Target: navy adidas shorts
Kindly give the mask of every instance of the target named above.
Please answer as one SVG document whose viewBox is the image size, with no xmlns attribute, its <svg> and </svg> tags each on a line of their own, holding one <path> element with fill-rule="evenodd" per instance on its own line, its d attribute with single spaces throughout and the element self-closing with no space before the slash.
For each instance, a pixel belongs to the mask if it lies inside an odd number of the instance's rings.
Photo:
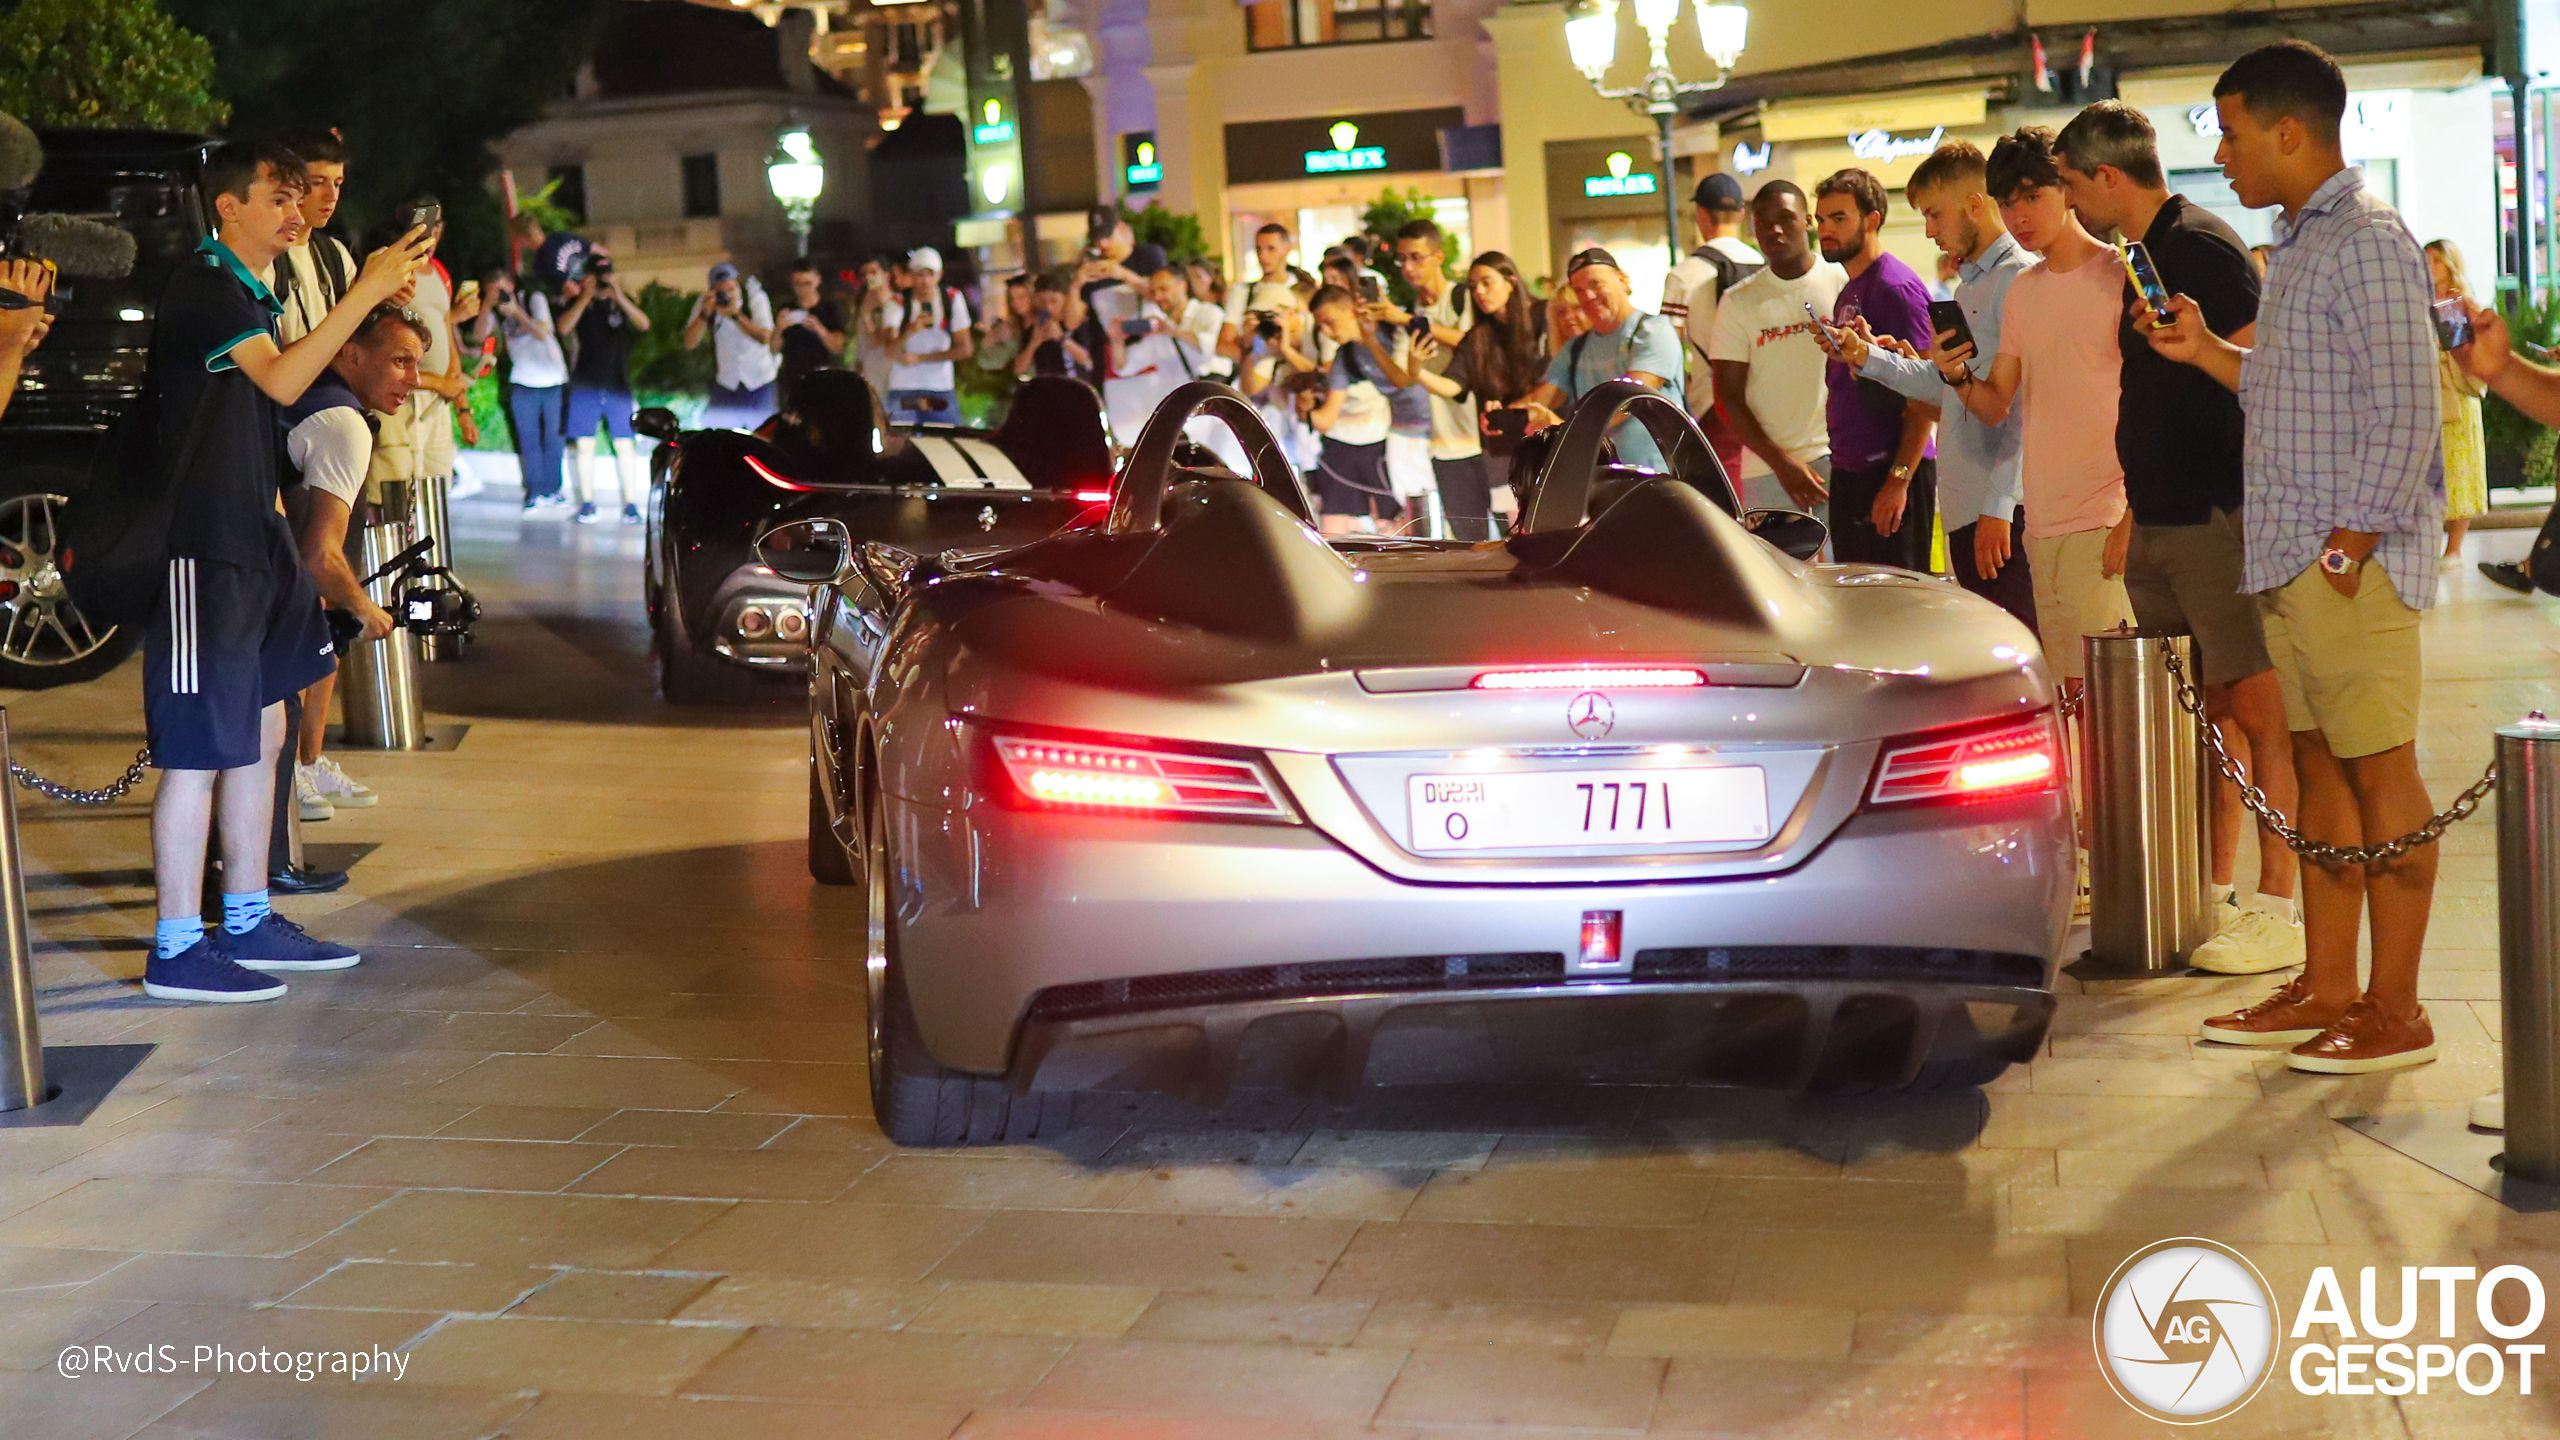
<svg viewBox="0 0 2560 1440">
<path fill-rule="evenodd" d="M 169 560 L 165 589 L 145 636 L 145 720 L 154 765 L 159 768 L 220 771 L 248 766 L 260 760 L 261 713 L 335 671 L 335 656 L 315 585 L 302 567 L 253 567 L 188 557 Z"/>
</svg>

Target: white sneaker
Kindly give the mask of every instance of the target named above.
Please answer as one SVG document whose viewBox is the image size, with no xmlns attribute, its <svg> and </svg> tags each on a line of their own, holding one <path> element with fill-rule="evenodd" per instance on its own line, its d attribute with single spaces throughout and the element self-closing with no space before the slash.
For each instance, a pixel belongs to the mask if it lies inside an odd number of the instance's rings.
<svg viewBox="0 0 2560 1440">
<path fill-rule="evenodd" d="M 448 500 L 466 499 L 481 494 L 485 487 L 485 481 L 476 471 L 466 468 L 450 480 L 447 495 Z"/>
<path fill-rule="evenodd" d="M 347 775 L 332 756 L 324 755 L 309 767 L 319 789 L 335 808 L 368 808 L 378 803 L 379 796 L 376 791 Z"/>
<path fill-rule="evenodd" d="M 314 772 L 316 767 L 297 764 L 295 768 L 294 791 L 300 818 L 304 823 L 316 823 L 333 818 L 336 806 L 322 788 Z"/>
<path fill-rule="evenodd" d="M 2224 917 L 2222 926 L 2211 939 L 2198 946 L 2190 955 L 2189 963 L 2193 968 L 2219 974 L 2257 974 L 2303 965 L 2305 954 L 2304 931 L 2299 923 L 2289 923 L 2263 910 L 2244 909 Z"/>
<path fill-rule="evenodd" d="M 2501 1131 L 2505 1129 L 2503 1091 L 2475 1099 L 2469 1106 L 2468 1123 L 2473 1128 L 2490 1131 Z"/>
<path fill-rule="evenodd" d="M 2072 918 L 2075 922 L 2089 919 L 2092 911 L 2092 883 L 2088 852 L 2084 849 L 2078 852 L 2075 882 L 2075 894 Z"/>
</svg>

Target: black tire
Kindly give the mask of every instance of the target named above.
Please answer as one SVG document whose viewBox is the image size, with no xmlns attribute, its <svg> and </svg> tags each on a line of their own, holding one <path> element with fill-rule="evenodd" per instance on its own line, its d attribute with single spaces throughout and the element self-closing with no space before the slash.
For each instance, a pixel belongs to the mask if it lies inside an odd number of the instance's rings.
<svg viewBox="0 0 2560 1440">
<path fill-rule="evenodd" d="M 917 1027 L 896 958 L 896 924 L 889 903 L 890 860 L 881 805 L 871 787 L 864 786 L 866 853 L 863 869 L 868 904 L 866 908 L 867 1053 L 875 1124 L 895 1144 L 917 1147 L 945 1147 L 1026 1142 L 1067 1128 L 1072 1096 L 1053 1093 L 1012 1094 L 1003 1078 L 946 1068 L 931 1056 Z"/>
<path fill-rule="evenodd" d="M 848 886 L 858 883 L 861 878 L 849 853 L 829 823 L 819 759 L 813 755 L 810 769 L 807 850 L 807 869 L 817 883 L 833 886 Z"/>
<path fill-rule="evenodd" d="M 666 622 L 656 627 L 654 647 L 660 692 L 669 703 L 684 705 L 708 705 L 732 703 L 743 697 L 745 678 L 717 660 L 697 654 L 681 631 L 670 605 Z"/>
<path fill-rule="evenodd" d="M 35 690 L 85 682 L 112 671 L 138 647 L 141 637 L 138 628 L 91 625 L 62 592 L 54 567 L 55 519 L 61 505 L 87 482 L 84 473 L 62 465 L 36 465 L 14 470 L 0 480 L 0 579 L 10 586 L 6 599 L 0 599 L 0 687 Z"/>
</svg>

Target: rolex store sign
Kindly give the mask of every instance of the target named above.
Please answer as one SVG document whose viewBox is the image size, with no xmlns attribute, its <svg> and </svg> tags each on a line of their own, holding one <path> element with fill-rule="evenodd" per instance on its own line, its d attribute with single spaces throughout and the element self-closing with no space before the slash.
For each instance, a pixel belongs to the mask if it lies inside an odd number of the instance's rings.
<svg viewBox="0 0 2560 1440">
<path fill-rule="evenodd" d="M 1636 171 L 1631 154 L 1622 150 L 1608 154 L 1605 163 L 1607 174 L 1583 177 L 1583 193 L 1588 197 L 1613 197 L 1650 195 L 1658 193 L 1659 179 L 1652 170 Z"/>
</svg>

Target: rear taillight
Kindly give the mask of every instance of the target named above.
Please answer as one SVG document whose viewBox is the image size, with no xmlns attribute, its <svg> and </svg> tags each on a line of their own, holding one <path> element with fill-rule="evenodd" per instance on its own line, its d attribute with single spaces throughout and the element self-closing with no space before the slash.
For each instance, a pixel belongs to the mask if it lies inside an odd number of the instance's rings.
<svg viewBox="0 0 2560 1440">
<path fill-rule="evenodd" d="M 1016 808 L 1294 823 L 1296 815 L 1259 759 L 1172 746 L 998 733 L 988 742 L 1004 780 L 1001 799 Z"/>
<path fill-rule="evenodd" d="M 1112 492 L 1108 490 L 1079 490 L 1074 493 L 1074 498 L 1081 503 L 1092 504 L 1108 503 L 1112 497 Z"/>
<path fill-rule="evenodd" d="M 1472 689 L 1504 691 L 1570 689 L 1603 689 L 1688 688 L 1706 685 L 1705 672 L 1693 667 L 1620 667 L 1574 666 L 1480 672 L 1472 681 Z"/>
<path fill-rule="evenodd" d="M 1880 806 L 1925 802 L 1960 802 L 2040 792 L 2059 786 L 2062 772 L 2059 745 L 2049 715 L 2030 720 L 1946 735 L 1907 737 L 1887 744 L 1879 761 L 1868 804 Z"/>
</svg>

